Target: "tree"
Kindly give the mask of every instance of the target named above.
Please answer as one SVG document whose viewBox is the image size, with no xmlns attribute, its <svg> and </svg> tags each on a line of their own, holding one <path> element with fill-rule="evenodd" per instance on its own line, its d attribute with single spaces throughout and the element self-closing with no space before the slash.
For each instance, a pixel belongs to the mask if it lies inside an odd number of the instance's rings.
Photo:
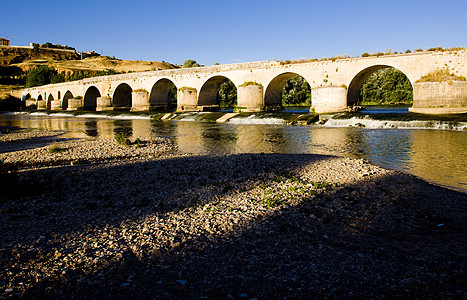
<svg viewBox="0 0 467 300">
<path fill-rule="evenodd" d="M 51 83 L 51 79 L 52 77 L 57 75 L 57 74 L 56 70 L 47 66 L 39 66 L 29 71 L 26 77 L 26 87 L 32 87 L 36 86 L 45 85 Z"/>
<path fill-rule="evenodd" d="M 172 105 L 176 107 L 177 103 L 177 89 L 174 83 L 169 91 L 168 96 L 169 105 Z"/>
<path fill-rule="evenodd" d="M 183 68 L 189 68 L 196 67 L 200 67 L 200 65 L 194 60 L 186 60 L 183 65 Z"/>
<path fill-rule="evenodd" d="M 297 75 L 286 83 L 282 91 L 282 105 L 303 106 L 309 106 L 311 103 L 311 90 L 310 86 L 306 80 L 301 76 Z"/>
<path fill-rule="evenodd" d="M 62 72 L 57 74 L 57 72 L 54 73 L 56 74 L 52 74 L 50 78 L 50 82 L 52 83 L 56 83 L 65 82 L 66 78 L 65 77 L 65 72 Z"/>
<path fill-rule="evenodd" d="M 227 107 L 231 108 L 236 106 L 237 102 L 237 90 L 235 86 L 232 81 L 228 80 L 225 80 L 221 85 L 217 95 L 217 103 L 218 101 L 220 107 Z"/>
<path fill-rule="evenodd" d="M 360 91 L 360 102 L 366 103 L 370 102 L 382 104 L 404 104 L 409 105 L 413 103 L 413 91 L 411 83 L 405 75 L 400 71 L 394 68 L 386 68 L 375 72 L 366 79 Z"/>
</svg>

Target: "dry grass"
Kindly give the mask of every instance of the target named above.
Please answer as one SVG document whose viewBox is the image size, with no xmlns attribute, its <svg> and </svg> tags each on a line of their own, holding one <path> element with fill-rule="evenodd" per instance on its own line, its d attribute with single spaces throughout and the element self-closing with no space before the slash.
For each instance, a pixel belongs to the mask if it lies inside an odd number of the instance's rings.
<svg viewBox="0 0 467 300">
<path fill-rule="evenodd" d="M 447 69 L 444 69 L 429 73 L 428 74 L 421 77 L 417 82 L 436 82 L 455 81 L 466 81 L 466 78 L 463 76 L 458 76 L 454 74 L 449 72 Z"/>
<path fill-rule="evenodd" d="M 120 60 L 108 57 L 94 57 L 90 58 L 86 58 L 82 60 L 64 60 L 58 61 L 51 59 L 44 61 L 33 60 L 24 62 L 16 65 L 23 69 L 30 69 L 42 65 L 47 64 L 52 67 L 54 67 L 58 72 L 67 71 L 65 72 L 74 71 L 86 71 L 97 72 L 112 69 L 119 73 L 164 70 L 176 68 L 174 65 L 167 63 L 152 61 L 142 61 Z"/>
</svg>

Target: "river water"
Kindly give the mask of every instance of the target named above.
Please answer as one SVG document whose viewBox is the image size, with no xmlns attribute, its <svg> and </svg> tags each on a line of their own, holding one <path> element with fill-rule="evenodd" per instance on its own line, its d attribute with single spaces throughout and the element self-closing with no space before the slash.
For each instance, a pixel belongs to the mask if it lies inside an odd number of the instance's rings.
<svg viewBox="0 0 467 300">
<path fill-rule="evenodd" d="M 388 169 L 398 170 L 418 176 L 429 182 L 467 193 L 467 131 L 420 129 L 374 129 L 349 127 L 300 126 L 265 124 L 237 124 L 187 121 L 158 121 L 141 119 L 78 118 L 74 117 L 18 114 L 1 114 L 0 125 L 42 130 L 67 130 L 66 136 L 72 138 L 101 137 L 112 139 L 116 133 L 125 132 L 134 137 L 163 136 L 173 140 L 181 152 L 201 154 L 220 153 L 283 153 L 294 154 L 309 153 L 337 155 L 365 159 L 372 163 Z"/>
</svg>

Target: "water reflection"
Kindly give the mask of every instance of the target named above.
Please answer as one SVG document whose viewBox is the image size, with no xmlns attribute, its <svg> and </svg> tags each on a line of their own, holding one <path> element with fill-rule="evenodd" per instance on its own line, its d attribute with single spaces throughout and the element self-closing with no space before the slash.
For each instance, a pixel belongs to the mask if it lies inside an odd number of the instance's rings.
<svg viewBox="0 0 467 300">
<path fill-rule="evenodd" d="M 390 169 L 405 170 L 409 169 L 410 153 L 412 150 L 413 139 L 411 130 L 359 130 L 363 133 L 362 135 L 360 144 L 362 148 L 363 155 L 371 161 L 375 161 L 380 165 Z"/>
<path fill-rule="evenodd" d="M 120 134 L 124 134 L 126 136 L 133 136 L 133 120 L 115 120 L 113 124 L 114 125 L 113 130 L 113 136 Z"/>
<path fill-rule="evenodd" d="M 445 131 L 421 130 L 415 130 L 412 132 L 413 144 L 410 154 L 410 169 L 406 169 L 416 175 L 445 186 L 454 186 L 467 193 L 467 156 L 466 152 L 467 136 L 467 132 Z"/>
<path fill-rule="evenodd" d="M 408 113 L 410 108 L 406 107 L 382 106 L 366 106 L 365 109 L 361 111 L 362 113 L 367 114 L 380 114 L 384 113 L 389 114 L 395 114 Z"/>
<path fill-rule="evenodd" d="M 93 137 L 97 137 L 98 136 L 98 132 L 97 121 L 93 120 L 91 120 L 85 122 L 85 131 L 86 135 Z"/>
<path fill-rule="evenodd" d="M 125 133 L 134 138 L 144 138 L 160 136 L 172 139 L 181 152 L 203 154 L 214 153 L 218 154 L 237 153 L 306 153 L 327 154 L 363 158 L 383 167 L 407 172 L 438 184 L 453 187 L 467 193 L 467 156 L 464 149 L 467 144 L 467 132 L 434 130 L 416 130 L 344 128 L 333 128 L 301 126 L 229 124 L 174 121 L 128 120 L 94 119 L 21 115 L 1 115 L 0 125 L 53 131 L 58 130 L 67 130 L 66 137 L 74 138 L 97 137 L 112 139 L 118 133 Z"/>
</svg>

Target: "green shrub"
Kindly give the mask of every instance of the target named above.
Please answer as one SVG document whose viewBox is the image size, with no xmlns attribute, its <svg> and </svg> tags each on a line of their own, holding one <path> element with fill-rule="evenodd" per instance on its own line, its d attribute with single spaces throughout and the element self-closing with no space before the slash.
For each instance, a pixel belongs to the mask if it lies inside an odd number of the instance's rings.
<svg viewBox="0 0 467 300">
<path fill-rule="evenodd" d="M 57 75 L 57 71 L 53 68 L 49 68 L 48 66 L 40 66 L 35 68 L 28 71 L 26 78 L 26 87 L 31 87 L 45 85 L 51 83 L 51 78 Z"/>
<path fill-rule="evenodd" d="M 435 47 L 431 48 L 429 48 L 425 51 L 443 51 L 443 48 L 441 47 Z"/>
<path fill-rule="evenodd" d="M 139 148 L 142 147 L 142 141 L 138 138 L 137 137 L 134 143 L 138 149 Z"/>
<path fill-rule="evenodd" d="M 67 149 L 62 148 L 59 144 L 55 143 L 54 143 L 48 148 L 48 152 L 51 153 L 60 153 L 65 151 Z"/>
<path fill-rule="evenodd" d="M 120 133 L 115 134 L 115 139 L 117 143 L 118 144 L 124 146 L 129 146 L 130 142 L 128 138 L 127 139 L 127 134 L 126 134 L 122 132 Z"/>
<path fill-rule="evenodd" d="M 247 82 L 242 83 L 244 84 L 239 85 L 239 87 L 243 87 L 255 85 L 256 86 L 262 86 L 262 84 L 260 83 L 255 82 L 257 81 L 252 82 L 254 81 L 249 81 Z"/>
<path fill-rule="evenodd" d="M 186 60 L 183 65 L 183 68 L 189 68 L 196 67 L 200 67 L 200 65 L 194 60 Z"/>
</svg>

